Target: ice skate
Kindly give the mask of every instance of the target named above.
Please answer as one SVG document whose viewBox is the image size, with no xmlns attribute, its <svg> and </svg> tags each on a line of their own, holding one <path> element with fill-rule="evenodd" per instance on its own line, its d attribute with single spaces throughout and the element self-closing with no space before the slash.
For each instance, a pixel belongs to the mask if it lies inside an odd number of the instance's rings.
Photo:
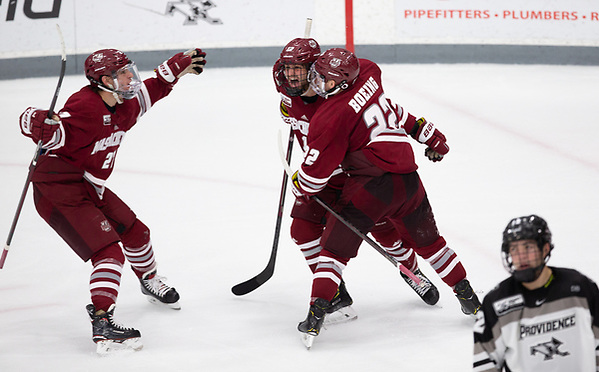
<svg viewBox="0 0 599 372">
<path fill-rule="evenodd" d="M 126 328 L 114 321 L 114 312 L 115 304 L 111 305 L 108 311 L 100 315 L 96 315 L 96 310 L 93 304 L 88 304 L 86 308 L 92 324 L 92 340 L 97 344 L 96 352 L 101 355 L 105 355 L 127 351 L 136 351 L 142 349 L 143 345 L 140 340 L 141 335 L 139 331 L 133 328 Z"/>
<path fill-rule="evenodd" d="M 357 313 L 351 306 L 353 301 L 346 288 L 345 283 L 341 281 L 336 293 L 331 301 L 329 306 L 326 310 L 324 325 L 329 325 L 341 323 L 353 320 L 357 318 Z"/>
<path fill-rule="evenodd" d="M 182 309 L 178 301 L 180 297 L 175 288 L 166 285 L 163 280 L 167 278 L 156 275 L 156 269 L 154 271 L 144 274 L 140 281 L 142 293 L 146 296 L 149 302 L 157 304 L 165 305 L 173 309 L 178 310 Z"/>
<path fill-rule="evenodd" d="M 416 276 L 420 279 L 420 284 L 418 284 L 407 275 L 402 272 L 400 272 L 401 275 L 406 282 L 420 297 L 426 304 L 431 305 L 435 305 L 438 301 L 440 296 L 438 290 L 434 284 L 419 270 L 421 269 L 417 269 L 412 272 Z"/>
<path fill-rule="evenodd" d="M 322 298 L 317 298 L 314 303 L 310 307 L 309 312 L 306 319 L 298 324 L 298 329 L 302 334 L 302 341 L 308 350 L 310 349 L 316 336 L 318 336 L 323 325 L 326 314 L 326 309 L 330 307 L 330 303 Z"/>
<path fill-rule="evenodd" d="M 475 315 L 481 307 L 481 304 L 477 296 L 474 292 L 467 279 L 464 279 L 454 286 L 454 291 L 458 300 L 460 303 L 463 313 L 467 315 Z"/>
</svg>

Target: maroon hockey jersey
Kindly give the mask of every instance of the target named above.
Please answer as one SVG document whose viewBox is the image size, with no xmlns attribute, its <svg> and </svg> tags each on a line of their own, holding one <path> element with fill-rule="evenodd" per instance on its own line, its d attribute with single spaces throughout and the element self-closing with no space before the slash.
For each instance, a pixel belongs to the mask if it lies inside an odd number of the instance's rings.
<svg viewBox="0 0 599 372">
<path fill-rule="evenodd" d="M 58 114 L 63 124 L 65 140 L 64 146 L 54 150 L 45 156 L 41 157 L 32 179 L 35 182 L 58 181 L 67 174 L 72 174 L 80 171 L 87 180 L 92 183 L 101 198 L 104 188 L 104 184 L 112 172 L 119 147 L 127 131 L 131 129 L 142 115 L 157 101 L 168 95 L 172 89 L 172 84 L 166 84 L 155 78 L 150 78 L 145 80 L 142 88 L 136 97 L 116 105 L 112 111 L 106 106 L 100 95 L 93 91 L 91 86 L 84 87 L 78 92 L 69 97 L 64 107 Z"/>
<path fill-rule="evenodd" d="M 355 168 L 364 164 L 352 163 L 352 158 L 364 159 L 368 165 L 379 169 L 381 173 L 389 172 L 401 174 L 410 173 L 417 170 L 413 151 L 404 128 L 406 124 L 413 126 L 415 118 L 400 107 L 392 105 L 385 97 L 381 80 L 381 70 L 374 62 L 360 58 L 360 72 L 358 78 L 348 90 L 329 97 L 319 106 L 311 121 L 308 137 L 306 155 L 298 173 L 299 186 L 305 194 L 314 194 L 323 189 L 340 163 Z"/>
</svg>

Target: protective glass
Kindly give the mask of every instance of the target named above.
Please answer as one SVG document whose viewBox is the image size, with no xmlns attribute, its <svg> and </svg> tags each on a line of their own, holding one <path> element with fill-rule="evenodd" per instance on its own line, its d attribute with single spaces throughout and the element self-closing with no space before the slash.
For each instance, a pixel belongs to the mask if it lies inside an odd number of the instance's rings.
<svg viewBox="0 0 599 372">
<path fill-rule="evenodd" d="M 143 83 L 141 79 L 137 68 L 134 62 L 130 62 L 130 63 L 121 68 L 114 72 L 113 72 L 112 76 L 114 83 L 114 91 L 125 99 L 133 99 L 140 90 Z"/>
<path fill-rule="evenodd" d="M 310 83 L 310 86 L 315 93 L 324 98 L 326 98 L 329 94 L 325 88 L 326 78 L 322 75 L 316 71 L 315 66 L 317 64 L 313 64 L 310 69 L 308 76 L 308 79 Z"/>
</svg>

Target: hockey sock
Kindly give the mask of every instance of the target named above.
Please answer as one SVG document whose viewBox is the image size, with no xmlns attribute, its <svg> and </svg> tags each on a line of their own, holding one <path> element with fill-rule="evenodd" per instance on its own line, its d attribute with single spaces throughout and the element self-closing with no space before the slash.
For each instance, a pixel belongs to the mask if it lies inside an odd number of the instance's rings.
<svg viewBox="0 0 599 372">
<path fill-rule="evenodd" d="M 311 304 L 318 298 L 320 298 L 331 301 L 335 295 L 338 287 L 342 279 L 342 273 L 348 261 L 348 259 L 338 257 L 332 253 L 325 250 L 322 250 L 318 260 L 318 264 L 314 273 L 313 277 L 311 299 Z"/>
<path fill-rule="evenodd" d="M 419 248 L 417 250 L 418 254 L 422 256 L 433 268 L 444 282 L 449 286 L 453 288 L 456 284 L 466 277 L 466 272 L 457 255 L 452 249 L 447 246 L 445 241 L 441 236 L 435 243 L 427 247 Z"/>
<path fill-rule="evenodd" d="M 382 246 L 396 261 L 400 263 L 411 271 L 418 269 L 418 264 L 416 259 L 416 255 L 413 249 L 409 248 L 402 248 L 402 243 L 401 241 L 391 247 Z"/>
<path fill-rule="evenodd" d="M 156 264 L 151 242 L 149 229 L 140 221 L 137 219 L 133 226 L 121 236 L 126 258 L 130 263 L 138 278 L 142 278 L 143 274 L 151 271 L 156 268 Z"/>
<path fill-rule="evenodd" d="M 320 242 L 323 230 L 323 225 L 300 218 L 294 218 L 290 230 L 292 239 L 299 247 L 312 273 L 315 272 L 318 261 L 318 257 L 322 248 Z"/>
<path fill-rule="evenodd" d="M 317 267 L 319 255 L 322 249 L 320 245 L 320 237 L 316 240 L 310 241 L 303 244 L 298 244 L 299 247 L 306 260 L 307 263 L 313 274 Z"/>
<path fill-rule="evenodd" d="M 97 310 L 101 310 L 108 311 L 111 305 L 115 303 L 118 296 L 121 276 L 124 259 L 121 247 L 117 242 L 97 252 L 92 258 L 93 269 L 90 278 L 90 287 L 91 299 L 93 304 Z"/>
</svg>

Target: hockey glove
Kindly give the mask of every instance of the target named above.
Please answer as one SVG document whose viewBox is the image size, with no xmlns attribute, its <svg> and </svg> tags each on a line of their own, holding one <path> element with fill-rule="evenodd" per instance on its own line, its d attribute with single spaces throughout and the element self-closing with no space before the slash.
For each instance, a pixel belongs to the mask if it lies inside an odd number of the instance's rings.
<svg viewBox="0 0 599 372">
<path fill-rule="evenodd" d="M 64 130 L 62 123 L 57 115 L 53 114 L 52 119 L 48 118 L 48 110 L 40 110 L 33 107 L 28 107 L 20 117 L 20 122 L 21 132 L 26 136 L 31 138 L 36 143 L 42 140 L 42 149 L 54 150 L 63 146 L 65 141 Z"/>
<path fill-rule="evenodd" d="M 157 67 L 156 71 L 158 79 L 166 83 L 171 84 L 177 81 L 181 77 L 189 73 L 197 75 L 201 73 L 206 62 L 205 58 L 206 54 L 200 49 L 196 48 L 185 52 L 186 53 L 178 53 Z"/>
<path fill-rule="evenodd" d="M 449 148 L 446 142 L 446 137 L 437 129 L 433 123 L 429 122 L 424 118 L 419 118 L 410 133 L 411 136 L 421 143 L 428 145 L 428 147 L 425 151 L 425 154 L 431 161 L 436 162 L 442 160 L 443 156 L 449 152 Z"/>
<path fill-rule="evenodd" d="M 292 183 L 292 192 L 296 198 L 307 198 L 307 196 L 303 194 L 299 184 L 298 174 L 298 170 L 292 175 L 291 179 Z"/>
<path fill-rule="evenodd" d="M 428 146 L 425 150 L 425 155 L 430 161 L 435 162 L 441 161 L 443 159 L 443 155 L 440 154 L 429 147 Z"/>
</svg>

